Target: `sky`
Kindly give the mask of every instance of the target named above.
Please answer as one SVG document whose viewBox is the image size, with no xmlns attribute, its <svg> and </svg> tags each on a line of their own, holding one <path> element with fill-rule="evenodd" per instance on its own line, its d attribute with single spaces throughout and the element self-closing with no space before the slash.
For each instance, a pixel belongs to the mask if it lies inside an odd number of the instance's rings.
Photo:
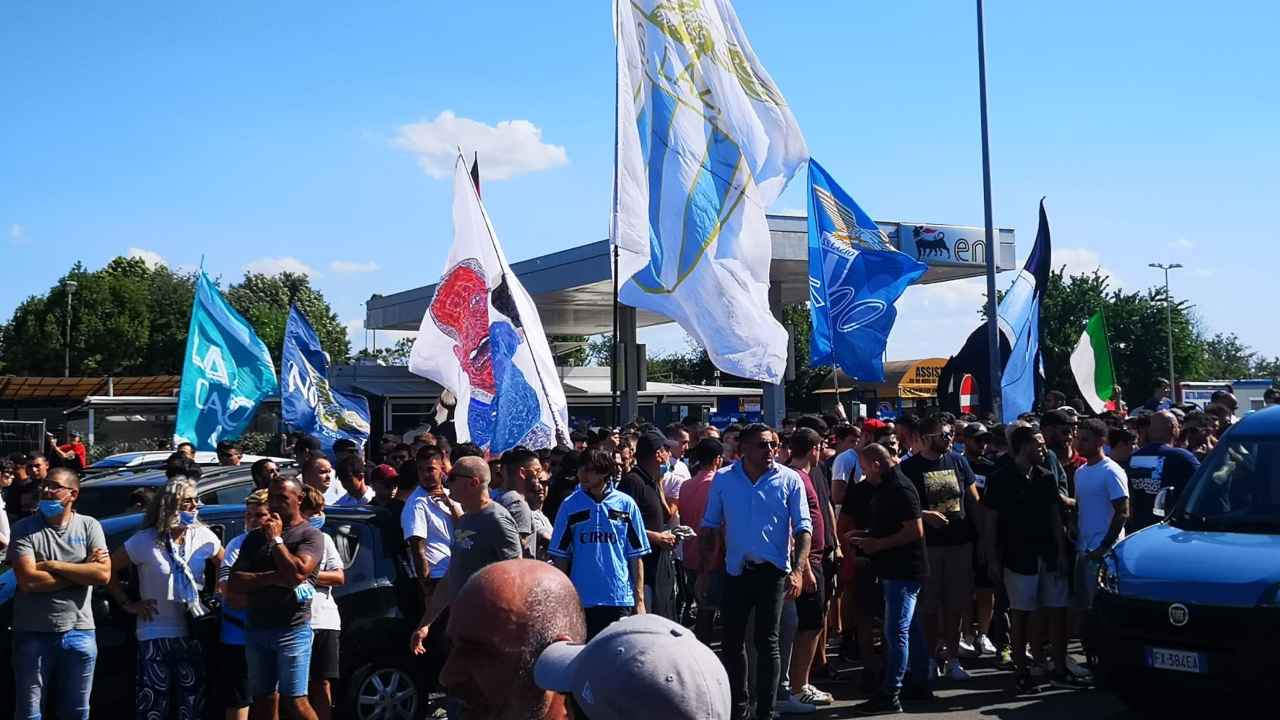
<svg viewBox="0 0 1280 720">
<path fill-rule="evenodd" d="M 45 292 L 76 260 L 96 269 L 118 255 L 137 255 L 181 269 L 203 266 L 227 285 L 247 271 L 307 271 L 349 328 L 354 350 L 365 346 L 364 300 L 438 280 L 450 241 L 450 171 L 455 147 L 479 151 L 486 205 L 512 262 L 607 237 L 612 182 L 614 72 L 610 4 L 601 0 L 461 3 L 385 2 L 357 6 L 294 2 L 56 4 L 18 0 L 0 5 L 0 301 L 1 321 L 27 296 Z M 1192 302 L 1207 332 L 1233 332 L 1261 354 L 1280 355 L 1269 291 L 1276 286 L 1280 231 L 1274 222 L 1280 161 L 1280 60 L 1274 50 L 1280 3 L 1238 1 L 1208 12 L 1202 3 L 1060 3 L 989 0 L 986 5 L 991 154 L 995 225 L 1016 228 L 1020 265 L 1035 236 L 1038 200 L 1046 196 L 1057 264 L 1081 272 L 1100 267 L 1125 289 L 1144 289 L 1164 280 L 1150 262 L 1180 262 L 1171 279 L 1173 296 Z M 735 8 L 757 54 L 791 105 L 811 152 L 873 218 L 983 225 L 974 4 L 952 0 L 814 0 L 805 3 L 739 0 Z M 984 285 L 977 279 L 909 288 L 886 354 L 891 360 L 950 355 L 976 324 Z M 684 349 L 684 333 L 671 326 L 640 332 L 653 353 Z M 772 209 L 783 212 L 804 208 L 802 172 Z"/>
</svg>

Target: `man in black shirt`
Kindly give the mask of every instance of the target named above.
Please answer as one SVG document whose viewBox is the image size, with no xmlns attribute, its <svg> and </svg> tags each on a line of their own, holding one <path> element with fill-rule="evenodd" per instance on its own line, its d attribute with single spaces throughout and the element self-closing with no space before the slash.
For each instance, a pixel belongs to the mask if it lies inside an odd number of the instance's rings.
<svg viewBox="0 0 1280 720">
<path fill-rule="evenodd" d="M 883 605 L 881 589 L 873 570 L 870 556 L 854 547 L 853 539 L 865 535 L 871 526 L 871 504 L 880 486 L 861 480 L 849 486 L 845 494 L 837 523 L 837 530 L 844 553 L 840 582 L 842 589 L 842 611 L 846 633 L 856 632 L 859 653 L 864 664 L 861 687 L 863 691 L 870 693 L 878 689 L 881 669 L 878 665 L 874 644 L 873 622 Z M 896 453 L 886 451 L 892 464 L 897 465 Z M 856 448 L 850 452 L 858 453 Z"/>
<path fill-rule="evenodd" d="M 666 437 L 655 429 L 640 434 L 635 455 L 636 462 L 631 472 L 624 476 L 618 484 L 618 489 L 630 496 L 639 508 L 651 549 L 650 553 L 643 557 L 643 576 L 645 584 L 645 607 L 651 612 L 674 616 L 674 588 L 657 588 L 664 595 L 671 594 L 670 602 L 657 602 L 655 586 L 657 564 L 661 559 L 671 563 L 671 553 L 678 539 L 666 529 L 670 516 L 661 485 L 662 476 L 661 466 L 670 461 L 670 450 L 666 447 Z"/>
<path fill-rule="evenodd" d="M 979 503 L 974 473 L 963 456 L 952 450 L 953 426 L 948 415 L 935 414 L 918 423 L 919 439 L 916 452 L 899 466 L 903 474 L 913 482 L 921 503 L 930 573 L 919 598 L 924 612 L 927 646 L 935 649 L 940 639 L 949 651 L 947 674 L 952 680 L 965 681 L 970 677 L 960 664 L 958 652 L 962 619 L 972 606 L 974 594 L 974 541 L 976 534 L 970 510 Z"/>
<path fill-rule="evenodd" d="M 1066 610 L 1069 600 L 1067 580 L 1069 550 L 1063 525 L 1057 483 L 1053 475 L 1043 464 L 1048 454 L 1044 436 L 1035 428 L 1022 426 L 1014 429 L 1010 436 L 1012 463 L 1002 463 L 988 481 L 983 500 L 986 509 L 988 555 L 993 574 L 1004 582 L 1010 603 L 1013 657 L 1017 678 L 1014 690 L 1020 694 L 1035 692 L 1023 649 L 1029 643 L 1033 654 L 1038 657 L 1043 644 L 1038 631 L 1039 622 L 1031 620 L 1033 613 L 1042 614 L 1048 621 L 1055 672 L 1052 683 L 1061 687 L 1078 687 L 1079 683 L 1066 669 Z"/>
<path fill-rule="evenodd" d="M 913 484 L 895 468 L 888 450 L 878 444 L 871 444 L 861 449 L 860 458 L 865 482 L 876 489 L 870 503 L 868 516 L 869 528 L 865 535 L 850 537 L 851 545 L 870 556 L 872 570 L 881 579 L 885 601 L 884 643 L 886 648 L 884 683 L 877 695 L 853 709 L 859 714 L 871 715 L 901 712 L 900 693 L 912 698 L 931 698 L 928 648 L 925 641 L 922 613 L 918 610 L 917 601 L 923 583 L 930 571 L 925 549 L 920 499 Z M 902 689 L 909 665 L 911 680 L 905 694 Z"/>
</svg>

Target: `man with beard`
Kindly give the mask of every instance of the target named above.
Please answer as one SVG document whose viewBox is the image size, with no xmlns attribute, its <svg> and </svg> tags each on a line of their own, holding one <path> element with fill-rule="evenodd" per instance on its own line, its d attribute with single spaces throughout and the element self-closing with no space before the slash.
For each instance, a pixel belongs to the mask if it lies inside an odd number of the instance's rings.
<svg viewBox="0 0 1280 720">
<path fill-rule="evenodd" d="M 566 574 L 545 563 L 521 558 L 490 564 L 469 577 L 454 600 L 447 632 L 452 647 L 440 678 L 448 693 L 465 704 L 467 720 L 568 720 L 564 697 L 558 693 L 543 690 L 534 683 L 533 666 L 544 649 L 558 641 L 585 643 L 586 627 L 578 596 Z"/>
</svg>

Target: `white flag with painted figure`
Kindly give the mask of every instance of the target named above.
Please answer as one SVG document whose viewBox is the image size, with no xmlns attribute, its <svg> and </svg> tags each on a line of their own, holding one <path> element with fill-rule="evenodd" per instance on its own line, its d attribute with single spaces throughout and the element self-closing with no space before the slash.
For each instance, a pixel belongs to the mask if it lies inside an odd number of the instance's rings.
<svg viewBox="0 0 1280 720">
<path fill-rule="evenodd" d="M 472 442 L 495 454 L 519 445 L 534 449 L 547 448 L 568 440 L 567 403 L 535 305 L 510 268 L 462 156 L 455 163 L 452 212 L 454 231 L 453 245 L 410 354 L 409 367 L 412 373 L 436 381 L 457 398 L 454 419 L 458 442 Z"/>
<path fill-rule="evenodd" d="M 805 142 L 785 99 L 756 57 L 729 0 L 620 0 L 613 6 L 617 47 L 617 152 L 611 238 L 619 252 L 620 299 L 628 305 L 656 312 L 675 320 L 706 349 L 717 368 L 735 375 L 778 383 L 786 369 L 788 334 L 769 310 L 768 295 L 772 246 L 765 213 L 809 154 Z"/>
</svg>

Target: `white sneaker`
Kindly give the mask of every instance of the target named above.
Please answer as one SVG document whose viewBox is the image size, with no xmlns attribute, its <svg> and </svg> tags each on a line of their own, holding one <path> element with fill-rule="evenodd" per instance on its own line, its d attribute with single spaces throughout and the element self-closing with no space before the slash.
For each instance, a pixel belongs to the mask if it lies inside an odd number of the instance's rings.
<svg viewBox="0 0 1280 720">
<path fill-rule="evenodd" d="M 959 640 L 958 647 L 958 654 L 961 656 L 973 658 L 979 655 L 974 643 L 963 637 Z"/>
<path fill-rule="evenodd" d="M 979 635 L 978 640 L 977 647 L 981 654 L 986 655 L 995 655 L 998 653 L 997 649 L 986 635 Z"/>
<path fill-rule="evenodd" d="M 970 675 L 961 665 L 958 659 L 952 659 L 948 664 L 946 676 L 950 679 L 956 681 L 966 681 L 971 679 Z"/>
<path fill-rule="evenodd" d="M 929 673 L 931 677 L 942 677 L 942 670 L 935 659 L 931 658 L 929 662 Z"/>
<path fill-rule="evenodd" d="M 798 714 L 810 714 L 816 712 L 817 708 L 815 705 L 801 702 L 796 695 L 792 695 L 787 700 L 778 702 L 775 705 L 774 711 L 779 714 L 783 715 Z"/>
<path fill-rule="evenodd" d="M 823 691 L 810 684 L 806 684 L 802 689 L 798 696 L 798 700 L 803 703 L 818 706 L 822 706 L 831 705 L 834 701 L 834 697 L 829 693 Z"/>
<path fill-rule="evenodd" d="M 1066 668 L 1067 672 L 1079 679 L 1091 679 L 1092 675 L 1090 671 L 1076 662 L 1069 655 L 1066 660 Z"/>
</svg>

